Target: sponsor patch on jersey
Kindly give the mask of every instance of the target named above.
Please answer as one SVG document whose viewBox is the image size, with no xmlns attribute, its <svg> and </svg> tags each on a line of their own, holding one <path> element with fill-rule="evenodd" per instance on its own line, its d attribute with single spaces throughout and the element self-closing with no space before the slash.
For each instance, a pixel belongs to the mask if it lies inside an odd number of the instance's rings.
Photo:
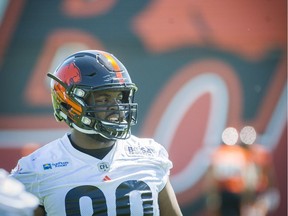
<svg viewBox="0 0 288 216">
<path fill-rule="evenodd" d="M 70 163 L 66 161 L 67 162 L 63 162 L 49 163 L 43 164 L 43 169 L 46 170 L 55 168 L 64 167 L 65 167 Z"/>
<path fill-rule="evenodd" d="M 126 146 L 125 149 L 126 147 L 126 152 L 128 156 L 145 156 L 154 157 L 155 155 L 155 149 L 151 147 L 141 146 Z"/>
</svg>

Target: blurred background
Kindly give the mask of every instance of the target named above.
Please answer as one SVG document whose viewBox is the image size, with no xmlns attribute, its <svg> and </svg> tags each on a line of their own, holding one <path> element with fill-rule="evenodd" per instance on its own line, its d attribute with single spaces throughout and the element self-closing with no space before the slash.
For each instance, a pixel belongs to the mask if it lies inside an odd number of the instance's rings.
<svg viewBox="0 0 288 216">
<path fill-rule="evenodd" d="M 205 199 L 200 185 L 209 164 L 211 151 L 221 144 L 221 133 L 228 125 L 239 129 L 245 125 L 252 125 L 258 133 L 257 141 L 272 152 L 277 182 L 281 198 L 279 206 L 272 215 L 286 215 L 287 199 L 287 1 L 239 0 L 199 1 L 184 0 L 180 1 L 168 0 L 141 1 L 127 0 L 0 0 L 0 167 L 9 171 L 16 166 L 18 159 L 35 149 L 63 135 L 68 129 L 64 123 L 57 123 L 53 117 L 47 73 L 53 72 L 57 65 L 68 55 L 83 49 L 101 49 L 112 53 L 123 62 L 139 89 L 135 98 L 139 105 L 138 123 L 132 130 L 133 134 L 143 137 L 152 137 L 166 147 L 174 164 L 171 175 L 171 180 L 184 215 L 205 215 Z"/>
</svg>

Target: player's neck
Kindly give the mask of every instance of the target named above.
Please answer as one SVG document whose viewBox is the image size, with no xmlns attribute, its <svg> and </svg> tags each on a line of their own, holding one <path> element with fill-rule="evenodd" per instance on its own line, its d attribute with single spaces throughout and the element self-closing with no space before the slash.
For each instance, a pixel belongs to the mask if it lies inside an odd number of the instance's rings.
<svg viewBox="0 0 288 216">
<path fill-rule="evenodd" d="M 114 145 L 115 141 L 116 140 L 108 140 L 100 137 L 100 135 L 90 135 L 84 134 L 76 130 L 72 129 L 70 137 L 73 143 L 81 148 L 88 149 L 96 149 L 105 148 Z"/>
</svg>

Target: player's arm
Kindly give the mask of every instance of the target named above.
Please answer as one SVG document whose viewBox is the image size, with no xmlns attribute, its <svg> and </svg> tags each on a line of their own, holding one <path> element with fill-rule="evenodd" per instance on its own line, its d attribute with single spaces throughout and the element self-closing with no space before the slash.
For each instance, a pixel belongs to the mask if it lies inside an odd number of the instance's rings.
<svg viewBox="0 0 288 216">
<path fill-rule="evenodd" d="M 39 206 L 35 209 L 34 214 L 34 216 L 45 216 L 46 214 L 44 207 L 45 206 Z"/>
<path fill-rule="evenodd" d="M 168 180 L 167 184 L 159 194 L 158 203 L 159 201 L 160 215 L 163 216 L 182 216 L 182 213 L 178 204 L 175 193 L 173 189 L 169 180 Z"/>
</svg>

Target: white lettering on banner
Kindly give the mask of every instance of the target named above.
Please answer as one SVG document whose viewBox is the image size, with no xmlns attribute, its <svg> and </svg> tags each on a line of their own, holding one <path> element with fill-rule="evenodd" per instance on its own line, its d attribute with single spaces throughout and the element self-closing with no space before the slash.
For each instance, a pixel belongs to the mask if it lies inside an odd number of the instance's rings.
<svg viewBox="0 0 288 216">
<path fill-rule="evenodd" d="M 211 93 L 212 107 L 209 116 L 209 120 L 204 142 L 204 148 L 197 153 L 194 158 L 193 157 L 188 165 L 178 174 L 171 177 L 171 181 L 174 187 L 176 193 L 182 192 L 194 185 L 205 172 L 209 163 L 207 160 L 209 152 L 207 147 L 214 147 L 218 145 L 220 141 L 218 137 L 221 134 L 226 122 L 228 106 L 228 96 L 227 89 L 223 80 L 216 74 L 209 73 L 197 76 L 190 80 L 184 85 L 182 87 L 173 98 L 163 114 L 155 133 L 155 139 L 164 145 L 168 151 L 176 130 L 179 126 L 181 120 L 187 111 L 200 96 L 206 93 Z M 187 97 L 187 92 L 189 92 L 189 97 Z M 170 125 L 170 127 L 166 127 L 166 125 Z M 188 178 L 191 181 L 187 181 Z"/>
<path fill-rule="evenodd" d="M 223 131 L 227 122 L 228 111 L 229 107 L 229 91 L 223 79 L 215 73 L 203 73 L 195 77 L 193 77 L 180 87 L 175 95 L 171 100 L 162 116 L 161 117 L 155 131 L 154 138 L 165 146 L 168 151 L 172 144 L 172 142 L 178 127 L 186 112 L 203 94 L 208 93 L 211 95 L 211 107 L 209 117 L 202 148 L 197 151 L 183 170 L 171 176 L 171 182 L 177 194 L 185 191 L 195 185 L 207 170 L 209 163 L 209 154 L 214 146 L 215 147 L 221 143 L 221 134 Z M 258 136 L 258 141 L 271 150 L 276 146 L 280 139 L 286 124 L 287 118 L 283 118 L 286 114 L 287 85 L 282 89 L 282 94 L 275 106 L 273 113 L 263 134 Z M 189 97 L 187 97 L 187 92 L 189 92 Z"/>
<path fill-rule="evenodd" d="M 263 134 L 258 136 L 259 143 L 261 143 L 267 148 L 271 150 L 275 148 L 279 141 L 281 137 L 282 133 L 285 128 L 285 125 L 287 121 L 287 109 L 286 111 L 287 105 L 287 83 L 283 88 L 281 96 L 275 106 L 273 113 L 264 133 Z"/>
</svg>

